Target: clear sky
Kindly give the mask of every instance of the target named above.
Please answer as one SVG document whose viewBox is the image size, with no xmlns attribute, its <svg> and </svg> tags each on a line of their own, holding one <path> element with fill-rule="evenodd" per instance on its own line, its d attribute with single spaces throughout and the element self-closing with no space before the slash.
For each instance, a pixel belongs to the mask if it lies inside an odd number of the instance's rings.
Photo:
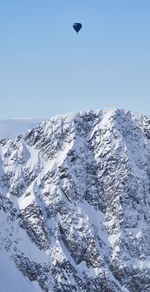
<svg viewBox="0 0 150 292">
<path fill-rule="evenodd" d="M 0 118 L 48 118 L 54 115 L 70 112 L 107 107 L 118 107 L 149 115 L 150 101 L 150 0 L 27 0 L 0 0 Z M 75 22 L 80 22 L 84 25 L 78 36 L 71 26 Z"/>
</svg>

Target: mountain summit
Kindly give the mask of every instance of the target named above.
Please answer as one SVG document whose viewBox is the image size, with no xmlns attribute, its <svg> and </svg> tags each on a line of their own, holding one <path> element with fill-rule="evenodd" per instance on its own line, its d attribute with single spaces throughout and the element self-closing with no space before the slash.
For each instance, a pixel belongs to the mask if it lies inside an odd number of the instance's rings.
<svg viewBox="0 0 150 292">
<path fill-rule="evenodd" d="M 18 278 L 21 284 L 20 291 L 27 291 L 26 286 L 31 287 L 28 291 L 63 292 L 101 292 L 150 292 L 150 162 L 150 122 L 148 118 L 131 112 L 117 109 L 105 109 L 96 111 L 90 111 L 54 117 L 22 135 L 17 137 L 14 141 L 7 139 L 0 140 L 0 253 L 3 259 L 0 264 L 0 270 L 4 269 L 3 264 L 6 258 L 5 267 L 9 266 L 8 262 L 17 269 L 16 278 L 14 272 L 14 283 Z M 10 292 L 18 292 L 17 288 L 10 287 Z M 1 287 L 2 292 L 9 292 L 8 288 Z M 1 274 L 0 280 L 2 284 Z"/>
</svg>

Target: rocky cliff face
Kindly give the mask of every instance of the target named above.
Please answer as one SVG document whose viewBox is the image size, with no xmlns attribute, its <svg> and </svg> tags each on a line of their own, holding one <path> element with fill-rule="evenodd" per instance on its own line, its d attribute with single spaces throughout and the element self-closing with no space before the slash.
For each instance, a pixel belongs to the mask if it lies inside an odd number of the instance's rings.
<svg viewBox="0 0 150 292">
<path fill-rule="evenodd" d="M 150 121 L 145 117 L 122 110 L 112 109 L 84 112 L 55 117 L 41 124 L 34 129 L 19 137 L 15 141 L 7 140 L 0 140 L 0 249 L 8 254 L 10 261 L 15 264 L 24 277 L 39 284 L 40 290 L 48 292 L 68 292 L 72 291 L 91 292 L 97 291 L 110 292 L 143 292 L 150 291 L 150 139 Z"/>
</svg>

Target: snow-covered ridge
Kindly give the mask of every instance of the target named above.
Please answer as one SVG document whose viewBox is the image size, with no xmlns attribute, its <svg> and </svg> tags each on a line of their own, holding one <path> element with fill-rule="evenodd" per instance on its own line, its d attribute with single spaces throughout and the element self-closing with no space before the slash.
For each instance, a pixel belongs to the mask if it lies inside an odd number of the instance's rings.
<svg viewBox="0 0 150 292">
<path fill-rule="evenodd" d="M 26 132 L 23 136 L 19 136 L 13 141 L 8 139 L 0 141 L 0 249 L 6 253 L 12 265 L 15 265 L 25 278 L 28 285 L 31 281 L 31 290 L 52 292 L 77 291 L 130 292 L 134 291 L 141 292 L 150 291 L 149 275 L 150 271 L 150 194 L 150 122 L 147 117 L 117 109 L 103 109 L 103 110 L 83 112 L 55 117 Z"/>
</svg>

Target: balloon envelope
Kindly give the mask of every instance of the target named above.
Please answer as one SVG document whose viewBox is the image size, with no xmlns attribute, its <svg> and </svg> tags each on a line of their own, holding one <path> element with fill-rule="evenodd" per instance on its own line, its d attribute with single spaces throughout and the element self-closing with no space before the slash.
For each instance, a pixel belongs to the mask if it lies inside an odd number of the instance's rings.
<svg viewBox="0 0 150 292">
<path fill-rule="evenodd" d="M 74 22 L 73 27 L 77 33 L 79 32 L 82 27 L 82 24 L 80 23 L 75 23 Z"/>
</svg>

